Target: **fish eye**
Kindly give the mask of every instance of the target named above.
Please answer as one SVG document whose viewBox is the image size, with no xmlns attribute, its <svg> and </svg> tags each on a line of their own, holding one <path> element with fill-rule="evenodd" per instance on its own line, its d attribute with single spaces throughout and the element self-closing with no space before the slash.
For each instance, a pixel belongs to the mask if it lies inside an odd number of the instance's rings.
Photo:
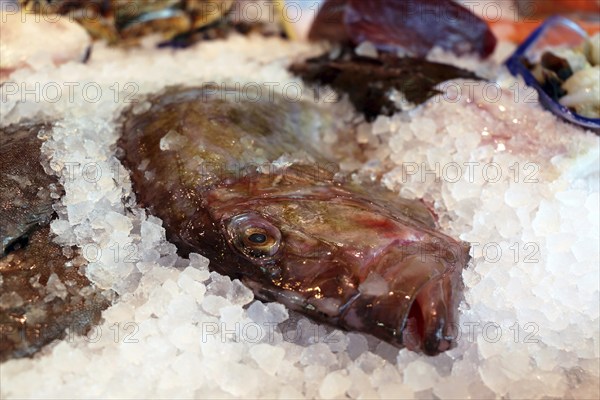
<svg viewBox="0 0 600 400">
<path fill-rule="evenodd" d="M 267 237 L 265 234 L 261 233 L 253 233 L 248 236 L 248 240 L 253 243 L 260 244 L 266 242 L 267 238 Z"/>
<path fill-rule="evenodd" d="M 274 256 L 280 248 L 281 240 L 281 233 L 275 226 L 259 215 L 254 213 L 244 213 L 231 218 L 227 224 L 227 230 L 230 242 L 234 247 L 248 258 L 266 260 Z"/>
</svg>

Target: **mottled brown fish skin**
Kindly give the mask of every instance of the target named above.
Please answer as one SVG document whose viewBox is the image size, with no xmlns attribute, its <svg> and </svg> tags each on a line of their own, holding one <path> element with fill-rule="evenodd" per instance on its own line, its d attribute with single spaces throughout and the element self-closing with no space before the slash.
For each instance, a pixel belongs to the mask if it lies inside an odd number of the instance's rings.
<svg viewBox="0 0 600 400">
<path fill-rule="evenodd" d="M 75 248 L 64 249 L 52 241 L 49 224 L 54 212 L 52 205 L 63 192 L 57 177 L 46 174 L 41 163 L 41 146 L 43 142 L 37 135 L 44 135 L 52 127 L 48 124 L 21 124 L 0 128 L 0 223 L 3 253 L 0 257 L 0 362 L 15 358 L 32 356 L 50 342 L 65 337 L 67 328 L 74 334 L 84 334 L 100 320 L 102 310 L 110 306 L 110 298 L 92 285 L 81 270 L 87 263 L 77 252 Z M 53 283 L 48 288 L 48 282 L 54 273 Z M 56 291 L 57 277 L 61 290 Z"/>
<path fill-rule="evenodd" d="M 20 239 L 24 244 L 29 233 L 33 232 L 36 228 L 49 222 L 54 211 L 52 205 L 55 200 L 51 196 L 52 190 L 61 195 L 57 177 L 46 174 L 40 162 L 42 140 L 38 139 L 38 135 L 51 127 L 46 124 L 22 124 L 0 128 L 0 236 L 3 254 L 16 245 Z"/>
<path fill-rule="evenodd" d="M 15 251 L 0 259 L 0 275 L 3 279 L 0 288 L 0 362 L 13 358 L 32 356 L 47 344 L 57 339 L 65 338 L 67 328 L 74 335 L 86 334 L 92 326 L 100 322 L 101 312 L 110 305 L 109 299 L 98 290 L 94 289 L 80 269 L 87 264 L 82 257 L 76 257 L 77 253 L 75 249 L 71 249 L 72 255 L 68 257 L 64 255 L 62 247 L 52 242 L 49 225 L 38 229 L 32 234 L 26 247 Z M 57 297 L 52 294 L 52 289 L 47 288 L 48 280 L 53 273 L 67 289 Z"/>
<path fill-rule="evenodd" d="M 243 281 L 260 299 L 280 302 L 313 318 L 344 329 L 369 333 L 394 345 L 434 355 L 455 345 L 457 308 L 462 286 L 461 272 L 468 259 L 468 246 L 441 233 L 431 213 L 421 201 L 401 199 L 378 186 L 360 186 L 340 177 L 335 166 L 317 151 L 314 132 L 329 129 L 326 116 L 313 104 L 289 101 L 280 96 L 249 98 L 235 91 L 204 88 L 171 88 L 147 99 L 151 105 L 146 111 L 133 107 L 122 115 L 122 136 L 118 144 L 122 152 L 122 161 L 129 170 L 138 202 L 162 220 L 169 240 L 176 244 L 181 254 L 197 252 L 209 257 L 211 269 Z M 281 163 L 297 150 L 303 150 L 308 156 Z"/>
</svg>

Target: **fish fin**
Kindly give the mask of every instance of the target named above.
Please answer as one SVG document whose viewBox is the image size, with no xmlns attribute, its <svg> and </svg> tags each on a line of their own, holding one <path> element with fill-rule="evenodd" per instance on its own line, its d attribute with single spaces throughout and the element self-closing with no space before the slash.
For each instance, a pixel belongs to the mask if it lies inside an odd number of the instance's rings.
<svg viewBox="0 0 600 400">
<path fill-rule="evenodd" d="M 439 228 L 437 216 L 432 209 L 424 200 L 418 199 L 411 200 L 398 197 L 392 201 L 399 206 L 401 212 L 408 217 L 416 220 L 430 229 L 435 229 Z"/>
<path fill-rule="evenodd" d="M 317 163 L 308 164 L 300 163 L 294 163 L 294 164 L 287 166 L 284 171 L 283 176 L 282 183 L 287 185 L 312 183 L 317 182 L 333 182 L 336 173 L 338 172 L 339 168 L 335 163 L 323 163 L 325 164 Z"/>
<path fill-rule="evenodd" d="M 368 196 L 369 198 L 374 199 L 387 209 L 394 212 L 399 212 L 405 217 L 420 224 L 429 229 L 439 229 L 437 214 L 434 213 L 432 205 L 421 199 L 408 199 L 400 197 L 397 193 L 391 191 L 377 184 L 367 185 L 363 184 L 360 186 L 355 186 L 355 190 L 358 190 Z"/>
</svg>

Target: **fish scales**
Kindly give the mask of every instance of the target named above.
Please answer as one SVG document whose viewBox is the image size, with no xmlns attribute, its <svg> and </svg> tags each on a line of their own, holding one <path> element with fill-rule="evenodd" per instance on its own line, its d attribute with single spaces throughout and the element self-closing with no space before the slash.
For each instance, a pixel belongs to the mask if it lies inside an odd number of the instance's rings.
<svg viewBox="0 0 600 400">
<path fill-rule="evenodd" d="M 0 257 L 0 293 L 3 299 L 0 303 L 0 326 L 3 334 L 0 343 L 0 362 L 14 358 L 31 356 L 53 341 L 65 337 L 68 328 L 72 333 L 83 334 L 100 321 L 101 312 L 110 305 L 110 294 L 101 292 L 81 273 L 87 264 L 76 248 L 66 248 L 54 242 L 49 224 L 54 214 L 53 206 L 64 192 L 57 176 L 46 174 L 42 163 L 46 162 L 41 150 L 42 137 L 48 137 L 53 126 L 49 123 L 21 123 L 0 128 L 0 235 L 3 251 Z"/>
<path fill-rule="evenodd" d="M 50 221 L 51 217 L 54 212 L 52 205 L 55 200 L 51 196 L 51 188 L 55 187 L 57 196 L 61 194 L 61 188 L 57 186 L 58 179 L 45 173 L 40 163 L 41 146 L 42 140 L 38 139 L 38 134 L 50 128 L 50 124 L 22 124 L 5 127 L 0 130 L 0 236 L 4 256 L 10 249 L 21 245 L 20 241 L 26 241 L 27 236 L 40 226 Z"/>
<path fill-rule="evenodd" d="M 461 272 L 468 260 L 469 246 L 441 233 L 431 212 L 421 201 L 402 199 L 376 185 L 360 186 L 342 177 L 336 164 L 322 153 L 315 139 L 333 125 L 328 116 L 313 103 L 288 100 L 281 96 L 249 97 L 228 89 L 174 87 L 149 97 L 150 109 L 141 112 L 133 107 L 123 113 L 120 146 L 122 162 L 129 170 L 138 202 L 162 220 L 169 240 L 176 244 L 181 255 L 197 252 L 211 259 L 211 269 L 243 281 L 259 299 L 279 302 L 312 318 L 344 329 L 369 333 L 394 345 L 434 355 L 453 347 L 457 333 L 455 320 L 462 287 Z"/>
</svg>

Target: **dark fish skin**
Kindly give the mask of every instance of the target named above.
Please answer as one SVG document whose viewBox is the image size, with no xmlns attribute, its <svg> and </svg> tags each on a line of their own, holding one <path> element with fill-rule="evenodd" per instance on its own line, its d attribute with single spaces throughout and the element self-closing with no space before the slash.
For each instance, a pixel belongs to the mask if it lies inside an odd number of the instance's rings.
<svg viewBox="0 0 600 400">
<path fill-rule="evenodd" d="M 68 249 L 69 255 L 65 255 L 61 246 L 53 243 L 48 224 L 54 212 L 52 206 L 57 199 L 50 196 L 53 191 L 57 197 L 64 192 L 56 177 L 47 175 L 41 163 L 41 140 L 37 137 L 52 128 L 49 124 L 19 124 L 0 129 L 0 222 L 3 253 L 0 257 L 0 362 L 15 358 L 32 356 L 47 344 L 65 336 L 67 328 L 75 334 L 85 333 L 100 320 L 102 310 L 109 306 L 110 299 L 93 286 L 80 270 L 87 264 L 74 248 Z"/>
<path fill-rule="evenodd" d="M 110 299 L 98 290 L 92 287 L 89 281 L 79 270 L 87 264 L 82 257 L 76 257 L 76 251 L 72 248 L 73 256 L 64 256 L 62 247 L 51 241 L 49 226 L 44 226 L 32 233 L 26 247 L 14 251 L 0 259 L 0 274 L 2 278 L 0 304 L 0 362 L 15 358 L 32 356 L 47 344 L 57 339 L 65 337 L 67 328 L 74 334 L 86 334 L 92 326 L 100 322 L 101 312 L 110 305 Z M 66 289 L 59 297 L 51 295 L 52 289 L 47 287 L 50 277 L 54 274 Z M 66 267 L 67 262 L 72 265 Z"/>
<path fill-rule="evenodd" d="M 458 55 L 474 53 L 483 58 L 488 57 L 495 48 L 497 40 L 486 22 L 453 0 L 421 0 L 417 1 L 397 0 L 327 0 L 320 8 L 309 33 L 309 38 L 313 40 L 327 40 L 341 44 L 359 44 L 368 40 L 379 50 L 393 52 L 401 49 L 419 57 L 425 57 L 431 49 L 436 46 L 453 52 Z"/>
<path fill-rule="evenodd" d="M 461 272 L 468 260 L 468 246 L 439 232 L 435 219 L 422 202 L 401 199 L 378 186 L 362 187 L 338 176 L 336 165 L 320 154 L 314 132 L 329 130 L 328 118 L 312 104 L 288 101 L 281 97 L 247 97 L 234 91 L 203 87 L 199 88 L 170 88 L 146 100 L 152 105 L 146 112 L 132 107 L 122 115 L 122 135 L 118 143 L 122 161 L 129 170 L 138 202 L 162 220 L 169 240 L 176 244 L 181 255 L 198 252 L 211 259 L 211 269 L 244 281 L 260 299 L 280 302 L 313 318 L 344 329 L 369 333 L 394 345 L 434 355 L 451 348 L 456 336 L 456 313 L 462 285 Z M 305 157 L 285 157 L 301 150 Z"/>
<path fill-rule="evenodd" d="M 22 125 L 13 125 L 0 129 L 0 237 L 2 244 L 2 251 L 5 255 L 11 248 L 24 244 L 28 235 L 38 227 L 49 222 L 54 211 L 51 206 L 55 200 L 51 196 L 51 185 L 55 185 L 59 182 L 56 177 L 45 173 L 40 163 L 40 149 L 43 141 L 36 136 L 51 127 L 46 124 L 24 124 Z"/>
<path fill-rule="evenodd" d="M 409 102 L 416 104 L 422 104 L 432 97 L 441 93 L 435 86 L 441 83 L 453 79 L 481 80 L 478 76 L 472 72 L 450 65 L 432 62 L 421 58 L 401 57 L 384 53 L 375 58 L 363 57 L 356 55 L 353 49 L 346 48 L 341 50 L 338 56 L 334 58 L 328 53 L 291 65 L 289 69 L 293 74 L 300 76 L 306 83 L 328 86 L 341 93 L 347 94 L 350 101 L 358 111 L 364 113 L 366 121 L 373 121 L 380 115 L 390 116 L 399 111 L 399 107 L 390 97 L 390 91 L 396 90 L 404 95 Z"/>
</svg>

